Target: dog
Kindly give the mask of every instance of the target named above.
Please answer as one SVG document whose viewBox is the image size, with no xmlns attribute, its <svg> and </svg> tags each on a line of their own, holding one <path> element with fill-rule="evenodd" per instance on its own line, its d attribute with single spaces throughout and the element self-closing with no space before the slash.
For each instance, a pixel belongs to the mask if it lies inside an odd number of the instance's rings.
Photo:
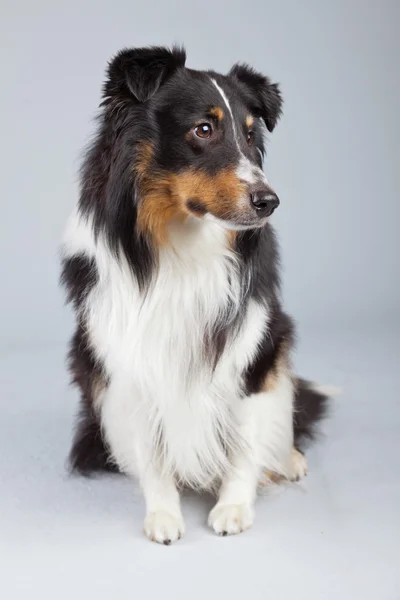
<svg viewBox="0 0 400 600">
<path fill-rule="evenodd" d="M 151 540 L 168 545 L 185 534 L 179 492 L 184 487 L 213 491 L 218 499 L 209 516 L 209 525 L 220 535 L 241 533 L 253 524 L 256 492 L 263 478 L 297 480 L 308 472 L 302 448 L 327 408 L 328 394 L 292 373 L 291 356 L 295 337 L 293 320 L 283 311 L 280 292 L 278 247 L 270 220 L 280 201 L 263 172 L 265 133 L 273 131 L 283 109 L 279 86 L 246 64 L 235 64 L 227 74 L 189 69 L 183 47 L 123 49 L 108 63 L 96 135 L 83 160 L 79 202 L 68 223 L 62 249 L 62 282 L 75 311 L 77 327 L 69 349 L 69 370 L 83 397 L 70 457 L 71 469 L 85 475 L 102 470 L 117 471 L 138 478 L 146 503 L 144 531 Z"/>
</svg>

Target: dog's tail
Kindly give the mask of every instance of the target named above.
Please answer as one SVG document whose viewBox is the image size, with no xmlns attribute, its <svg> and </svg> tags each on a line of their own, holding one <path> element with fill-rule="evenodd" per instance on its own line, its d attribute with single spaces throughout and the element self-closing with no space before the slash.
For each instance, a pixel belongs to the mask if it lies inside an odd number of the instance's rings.
<svg viewBox="0 0 400 600">
<path fill-rule="evenodd" d="M 294 435 L 294 444 L 296 448 L 302 449 L 307 441 L 315 439 L 317 432 L 317 425 L 319 421 L 328 415 L 330 398 L 340 393 L 340 389 L 329 386 L 322 386 L 301 378 L 296 378 L 296 389 L 294 403 L 294 413 L 293 417 Z"/>
<path fill-rule="evenodd" d="M 103 436 L 100 423 L 92 407 L 82 400 L 81 410 L 78 419 L 73 442 L 69 457 L 70 470 L 84 476 L 88 477 L 96 473 L 107 472 L 118 473 L 119 469 L 112 459 L 111 455 Z"/>
</svg>

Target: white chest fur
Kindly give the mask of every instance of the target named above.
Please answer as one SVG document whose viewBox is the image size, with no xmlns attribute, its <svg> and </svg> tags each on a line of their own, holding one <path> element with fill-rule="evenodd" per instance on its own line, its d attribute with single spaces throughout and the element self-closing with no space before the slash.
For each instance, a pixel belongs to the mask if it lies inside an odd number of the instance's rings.
<svg viewBox="0 0 400 600">
<path fill-rule="evenodd" d="M 238 310 L 242 295 L 235 255 L 226 245 L 226 232 L 218 225 L 194 220 L 182 226 L 173 224 L 170 230 L 171 245 L 160 253 L 158 270 L 147 293 L 141 293 L 127 264 L 114 259 L 101 237 L 94 244 L 89 224 L 75 219 L 65 246 L 67 254 L 83 251 L 96 258 L 99 280 L 87 298 L 86 315 L 90 339 L 111 380 L 110 394 L 125 396 L 123 403 L 110 397 L 106 400 L 116 404 L 108 410 L 114 419 L 130 420 L 132 436 L 147 437 L 149 446 L 157 449 L 165 469 L 172 470 L 183 480 L 195 485 L 206 485 L 226 468 L 226 449 L 220 441 L 238 443 L 235 429 L 240 400 L 241 373 L 254 355 L 267 322 L 267 308 L 251 300 L 243 313 L 239 334 L 227 338 L 227 343 L 215 369 L 206 356 L 205 341 L 218 323 L 234 317 Z"/>
</svg>

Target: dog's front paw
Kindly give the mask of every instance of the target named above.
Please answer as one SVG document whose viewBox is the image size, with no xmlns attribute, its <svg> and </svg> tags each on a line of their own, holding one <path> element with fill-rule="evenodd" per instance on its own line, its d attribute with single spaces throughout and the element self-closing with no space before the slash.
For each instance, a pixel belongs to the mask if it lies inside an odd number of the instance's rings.
<svg viewBox="0 0 400 600">
<path fill-rule="evenodd" d="M 220 535 L 228 535 L 240 533 L 248 529 L 252 526 L 254 518 L 254 511 L 252 505 L 248 504 L 223 504 L 217 503 L 210 513 L 208 521 L 209 526 L 213 528 L 216 533 Z"/>
<path fill-rule="evenodd" d="M 166 545 L 170 545 L 174 541 L 179 540 L 184 534 L 185 528 L 183 519 L 181 515 L 174 515 L 166 511 L 158 511 L 147 514 L 144 523 L 144 530 L 148 538 L 153 541 Z"/>
</svg>

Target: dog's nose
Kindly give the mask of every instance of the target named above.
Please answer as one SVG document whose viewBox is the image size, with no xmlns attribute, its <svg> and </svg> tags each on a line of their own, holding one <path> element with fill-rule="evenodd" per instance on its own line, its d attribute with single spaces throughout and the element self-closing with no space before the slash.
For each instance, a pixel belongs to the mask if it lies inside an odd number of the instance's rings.
<svg viewBox="0 0 400 600">
<path fill-rule="evenodd" d="M 280 203 L 279 199 L 275 192 L 271 190 L 264 190 L 258 190 L 252 191 L 250 195 L 251 203 L 254 207 L 258 216 L 262 218 L 270 216 L 279 205 Z"/>
</svg>

